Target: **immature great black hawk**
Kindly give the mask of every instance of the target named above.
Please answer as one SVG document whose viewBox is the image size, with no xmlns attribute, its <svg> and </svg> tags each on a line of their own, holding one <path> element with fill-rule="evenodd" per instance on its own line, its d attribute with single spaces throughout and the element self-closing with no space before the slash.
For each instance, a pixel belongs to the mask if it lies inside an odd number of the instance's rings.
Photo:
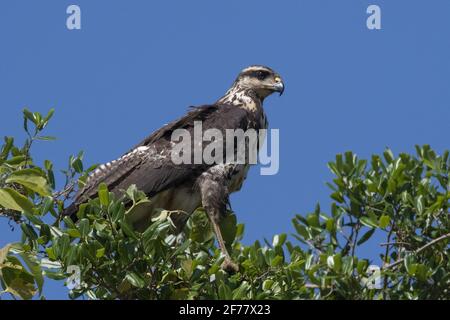
<svg viewBox="0 0 450 320">
<path fill-rule="evenodd" d="M 219 130 L 225 134 L 226 129 L 258 130 L 267 128 L 268 124 L 263 108 L 264 98 L 275 92 L 283 93 L 284 85 L 279 75 L 270 68 L 263 66 L 255 65 L 243 69 L 225 95 L 213 104 L 194 107 L 183 117 L 160 128 L 120 158 L 100 166 L 89 176 L 83 188 L 78 191 L 72 204 L 65 210 L 64 214 L 73 216 L 78 210 L 79 205 L 97 196 L 99 183 L 105 183 L 110 191 L 118 195 L 134 184 L 140 190 L 146 193 L 151 201 L 144 209 L 133 215 L 131 222 L 136 229 L 143 230 L 148 226 L 156 209 L 179 210 L 187 217 L 199 207 L 203 207 L 210 218 L 220 248 L 224 256 L 222 268 L 230 272 L 238 271 L 238 266 L 232 261 L 224 243 L 219 226 L 220 219 L 226 215 L 229 202 L 229 194 L 240 189 L 246 177 L 250 163 L 227 162 L 208 164 L 204 162 L 197 164 L 176 164 L 172 161 L 171 154 L 173 143 L 171 136 L 176 129 L 185 129 L 192 133 L 195 121 L 201 121 L 203 130 L 214 128 Z M 188 218 L 177 221 L 182 225 Z"/>
</svg>

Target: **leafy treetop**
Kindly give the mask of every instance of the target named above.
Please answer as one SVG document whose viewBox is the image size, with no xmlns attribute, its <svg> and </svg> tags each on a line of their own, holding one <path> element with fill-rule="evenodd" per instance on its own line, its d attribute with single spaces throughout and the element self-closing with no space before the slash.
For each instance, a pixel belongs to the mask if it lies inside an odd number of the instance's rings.
<svg viewBox="0 0 450 320">
<path fill-rule="evenodd" d="M 272 240 L 245 245 L 241 242 L 245 226 L 237 223 L 235 215 L 231 212 L 221 225 L 226 243 L 234 260 L 240 264 L 240 273 L 229 275 L 219 268 L 223 258 L 215 245 L 210 223 L 201 207 L 192 215 L 183 231 L 177 235 L 171 220 L 172 212 L 162 209 L 156 213 L 151 225 L 143 233 L 132 230 L 127 221 L 137 207 L 150 200 L 132 185 L 119 199 L 110 193 L 105 185 L 100 186 L 97 198 L 80 207 L 77 223 L 59 214 L 77 184 L 81 186 L 95 166 L 84 170 L 81 153 L 69 158 L 68 168 L 64 170 L 65 186 L 56 191 L 54 168 L 51 161 L 45 160 L 42 167 L 34 162 L 30 151 L 34 141 L 54 139 L 41 134 L 53 114 L 53 109 L 45 116 L 24 109 L 24 129 L 28 137 L 22 147 L 16 146 L 12 137 L 6 137 L 0 151 L 0 216 L 11 225 L 20 224 L 22 236 L 20 241 L 0 248 L 0 296 L 8 295 L 14 298 L 30 299 L 36 297 L 44 298 L 43 289 L 45 278 L 67 281 L 69 298 L 84 296 L 93 299 L 423 299 L 449 299 L 450 281 L 449 241 L 450 237 L 449 208 L 450 189 L 449 174 L 450 163 L 448 150 L 440 157 L 428 145 L 417 147 L 417 155 L 401 154 L 396 156 L 387 148 L 382 155 L 373 155 L 369 161 L 360 159 L 351 152 L 337 155 L 328 165 L 335 177 L 329 185 L 333 201 L 329 213 L 324 213 L 318 204 L 312 213 L 294 216 L 292 221 L 295 232 L 289 236 L 284 233 L 274 235 Z M 382 266 L 378 269 L 368 268 L 378 258 L 357 256 L 360 248 L 375 235 L 386 238 L 379 250 Z M 126 208 L 123 203 L 125 197 L 132 200 L 132 207 Z"/>
</svg>

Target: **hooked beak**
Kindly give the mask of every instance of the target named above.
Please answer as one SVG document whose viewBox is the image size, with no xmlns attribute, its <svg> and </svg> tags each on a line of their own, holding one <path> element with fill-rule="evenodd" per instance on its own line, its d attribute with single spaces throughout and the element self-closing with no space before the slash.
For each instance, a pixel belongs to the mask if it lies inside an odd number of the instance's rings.
<svg viewBox="0 0 450 320">
<path fill-rule="evenodd" d="M 275 83 L 273 87 L 275 91 L 280 93 L 280 97 L 283 94 L 285 87 L 283 82 L 279 76 L 276 76 L 275 79 Z"/>
</svg>

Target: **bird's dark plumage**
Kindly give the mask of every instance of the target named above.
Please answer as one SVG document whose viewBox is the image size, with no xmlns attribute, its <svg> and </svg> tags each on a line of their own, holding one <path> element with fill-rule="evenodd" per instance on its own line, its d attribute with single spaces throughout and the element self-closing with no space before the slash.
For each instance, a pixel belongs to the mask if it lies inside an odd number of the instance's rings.
<svg viewBox="0 0 450 320">
<path fill-rule="evenodd" d="M 130 218 L 130 222 L 138 229 L 144 229 L 150 222 L 154 209 L 161 208 L 172 210 L 180 210 L 190 215 L 198 206 L 203 206 L 210 217 L 220 245 L 226 257 L 225 268 L 234 270 L 238 267 L 232 263 L 224 245 L 217 223 L 225 213 L 229 193 L 239 190 L 247 174 L 249 164 L 227 163 L 225 157 L 222 163 L 190 163 L 176 164 L 172 161 L 171 154 L 173 144 L 172 135 L 176 129 L 185 129 L 194 137 L 194 122 L 201 121 L 203 130 L 216 129 L 224 134 L 227 129 L 257 130 L 267 128 L 267 121 L 262 105 L 265 97 L 276 91 L 282 93 L 284 87 L 279 76 L 272 69 L 261 66 L 252 66 L 242 71 L 228 92 L 214 104 L 194 107 L 183 117 L 164 126 L 156 131 L 118 159 L 98 167 L 88 178 L 84 187 L 79 190 L 74 201 L 64 212 L 68 215 L 73 215 L 77 212 L 79 205 L 96 196 L 99 184 L 104 182 L 111 192 L 118 194 L 133 184 L 148 195 L 151 199 L 150 205 L 141 212 Z M 203 142 L 203 148 L 209 143 Z"/>
</svg>

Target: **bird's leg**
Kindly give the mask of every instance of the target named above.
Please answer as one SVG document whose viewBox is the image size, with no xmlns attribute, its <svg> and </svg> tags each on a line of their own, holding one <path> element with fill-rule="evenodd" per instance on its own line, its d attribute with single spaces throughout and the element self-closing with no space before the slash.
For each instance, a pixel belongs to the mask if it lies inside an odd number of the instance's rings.
<svg viewBox="0 0 450 320">
<path fill-rule="evenodd" d="M 238 265 L 233 262 L 225 245 L 220 228 L 219 223 L 222 217 L 225 216 L 228 200 L 228 192 L 225 181 L 220 175 L 210 174 L 203 175 L 199 183 L 201 194 L 203 207 L 207 213 L 210 220 L 213 226 L 213 229 L 220 249 L 225 257 L 225 259 L 221 267 L 227 272 L 234 273 L 238 271 Z"/>
<path fill-rule="evenodd" d="M 218 242 L 219 247 L 224 255 L 226 257 L 225 258 L 221 266 L 223 270 L 224 270 L 230 273 L 234 273 L 238 272 L 239 268 L 238 265 L 233 262 L 229 254 L 222 236 L 220 228 L 218 221 L 216 221 L 215 217 L 211 217 L 211 216 L 208 212 L 208 215 L 210 215 L 210 219 Z"/>
</svg>

